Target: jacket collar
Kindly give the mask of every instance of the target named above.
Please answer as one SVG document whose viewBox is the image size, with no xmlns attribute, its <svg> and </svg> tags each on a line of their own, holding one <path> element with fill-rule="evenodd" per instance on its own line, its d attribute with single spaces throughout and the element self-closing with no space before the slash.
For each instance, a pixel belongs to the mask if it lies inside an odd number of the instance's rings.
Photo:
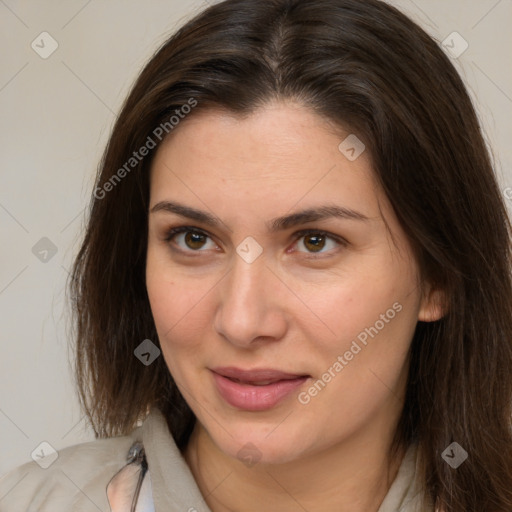
<svg viewBox="0 0 512 512">
<path fill-rule="evenodd" d="M 168 428 L 167 422 L 159 409 L 153 407 L 142 427 L 142 438 L 146 453 L 151 478 L 154 503 L 156 512 L 211 512 L 203 498 L 192 474 L 186 462 L 178 448 Z"/>
</svg>

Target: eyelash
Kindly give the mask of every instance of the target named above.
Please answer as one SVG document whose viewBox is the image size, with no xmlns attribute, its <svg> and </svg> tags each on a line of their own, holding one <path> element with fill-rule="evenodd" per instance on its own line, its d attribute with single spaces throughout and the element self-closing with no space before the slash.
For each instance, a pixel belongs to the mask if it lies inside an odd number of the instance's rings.
<svg viewBox="0 0 512 512">
<path fill-rule="evenodd" d="M 306 229 L 294 233 L 296 242 L 305 236 L 313 234 L 323 236 L 337 242 L 340 246 L 344 247 L 348 246 L 348 242 L 342 238 L 325 231 L 316 229 Z M 190 226 L 181 226 L 168 230 L 164 240 L 169 244 L 175 236 L 182 233 L 190 232 L 202 235 L 212 239 L 212 237 L 206 232 L 200 229 Z M 315 259 L 322 258 L 325 253 L 318 253 L 318 256 L 315 255 L 316 253 L 311 252 L 305 257 Z M 178 248 L 177 250 L 182 253 L 205 252 L 199 250 L 195 251 L 191 250 L 185 250 Z"/>
</svg>

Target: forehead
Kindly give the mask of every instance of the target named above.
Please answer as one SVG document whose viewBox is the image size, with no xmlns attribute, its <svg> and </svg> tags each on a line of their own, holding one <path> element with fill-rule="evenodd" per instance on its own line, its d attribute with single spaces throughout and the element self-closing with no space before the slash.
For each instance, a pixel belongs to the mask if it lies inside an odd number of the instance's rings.
<svg viewBox="0 0 512 512">
<path fill-rule="evenodd" d="M 200 188 L 211 187 L 214 182 L 217 190 L 225 185 L 246 195 L 255 196 L 271 192 L 283 194 L 287 191 L 292 195 L 314 188 L 311 193 L 319 190 L 344 189 L 347 194 L 361 194 L 363 189 L 372 190 L 375 186 L 368 152 L 364 151 L 357 159 L 351 161 L 340 151 L 339 146 L 347 137 L 354 137 L 348 130 L 344 130 L 305 107 L 297 104 L 280 102 L 267 105 L 247 116 L 242 117 L 222 110 L 207 110 L 195 113 L 184 120 L 159 147 L 151 169 L 152 193 L 156 193 L 181 181 Z"/>
</svg>

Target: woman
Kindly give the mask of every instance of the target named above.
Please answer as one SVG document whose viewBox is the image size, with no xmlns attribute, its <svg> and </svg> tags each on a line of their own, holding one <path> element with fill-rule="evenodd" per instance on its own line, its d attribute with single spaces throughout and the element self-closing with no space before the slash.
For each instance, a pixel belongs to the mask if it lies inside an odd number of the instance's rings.
<svg viewBox="0 0 512 512">
<path fill-rule="evenodd" d="M 75 310 L 77 375 L 83 405 L 99 440 L 63 450 L 45 471 L 32 462 L 4 477 L 0 510 L 226 511 L 449 512 L 512 510 L 511 396 L 512 384 L 510 226 L 471 101 L 448 57 L 426 33 L 397 10 L 378 0 L 227 0 L 205 10 L 171 37 L 144 68 L 122 109 L 102 161 L 85 238 L 73 270 L 71 285 Z"/>
</svg>

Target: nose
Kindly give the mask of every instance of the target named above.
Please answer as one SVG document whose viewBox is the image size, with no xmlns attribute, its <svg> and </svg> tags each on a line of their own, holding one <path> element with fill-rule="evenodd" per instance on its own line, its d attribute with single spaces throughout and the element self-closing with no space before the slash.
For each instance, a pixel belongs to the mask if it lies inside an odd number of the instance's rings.
<svg viewBox="0 0 512 512">
<path fill-rule="evenodd" d="M 221 336 L 234 345 L 245 348 L 254 347 L 283 338 L 287 327 L 286 314 L 283 301 L 286 300 L 284 285 L 267 264 L 263 253 L 254 262 L 248 263 L 237 254 L 234 254 L 231 270 L 219 284 L 219 298 L 214 320 L 214 328 Z"/>
</svg>

